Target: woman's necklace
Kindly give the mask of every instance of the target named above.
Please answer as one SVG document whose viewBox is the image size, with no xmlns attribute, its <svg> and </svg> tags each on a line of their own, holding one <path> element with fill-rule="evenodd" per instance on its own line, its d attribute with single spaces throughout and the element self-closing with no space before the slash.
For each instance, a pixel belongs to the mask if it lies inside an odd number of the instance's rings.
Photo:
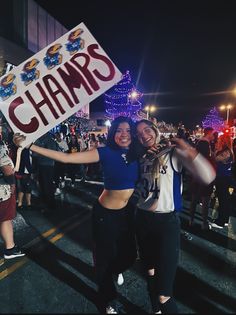
<svg viewBox="0 0 236 315">
<path fill-rule="evenodd" d="M 128 164 L 127 155 L 126 153 L 122 153 L 121 156 L 126 164 Z"/>
</svg>

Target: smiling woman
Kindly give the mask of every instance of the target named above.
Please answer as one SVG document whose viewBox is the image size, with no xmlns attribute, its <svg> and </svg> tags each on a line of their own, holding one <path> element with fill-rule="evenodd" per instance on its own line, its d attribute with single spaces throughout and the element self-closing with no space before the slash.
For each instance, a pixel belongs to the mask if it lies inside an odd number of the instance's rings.
<svg viewBox="0 0 236 315">
<path fill-rule="evenodd" d="M 170 145 L 160 153 L 160 141 L 159 132 L 156 125 L 152 122 L 148 120 L 142 120 L 136 123 L 136 132 L 139 144 L 147 150 L 147 154 L 141 156 L 140 161 L 140 179 L 135 192 L 138 197 L 138 207 L 136 215 L 136 232 L 140 258 L 147 273 L 147 286 L 154 313 L 173 314 L 177 313 L 177 306 L 173 297 L 173 286 L 178 262 L 180 243 L 180 222 L 178 213 L 182 208 L 182 168 L 186 167 L 200 182 L 209 183 L 213 181 L 215 177 L 215 173 L 210 163 L 185 141 L 179 138 L 173 138 L 174 146 Z M 149 159 L 149 152 L 153 152 L 154 158 Z"/>
<path fill-rule="evenodd" d="M 127 163 L 126 156 L 134 137 L 134 123 L 130 118 L 121 116 L 116 118 L 112 123 L 108 133 L 107 144 L 105 147 L 100 147 L 84 152 L 67 153 L 46 149 L 33 144 L 30 146 L 30 150 L 42 155 L 60 162 L 78 164 L 101 162 L 104 175 L 104 190 L 93 207 L 92 222 L 92 226 L 94 242 L 94 248 L 95 266 L 97 275 L 98 287 L 99 303 L 98 307 L 101 312 L 111 312 L 111 307 L 110 302 L 115 299 L 117 294 L 113 279 L 114 274 L 117 276 L 133 264 L 136 258 L 136 245 L 134 233 L 133 220 L 134 210 L 127 204 L 133 192 L 138 176 L 138 165 L 137 160 Z M 19 146 L 25 137 L 15 133 L 14 138 L 14 143 Z"/>
</svg>

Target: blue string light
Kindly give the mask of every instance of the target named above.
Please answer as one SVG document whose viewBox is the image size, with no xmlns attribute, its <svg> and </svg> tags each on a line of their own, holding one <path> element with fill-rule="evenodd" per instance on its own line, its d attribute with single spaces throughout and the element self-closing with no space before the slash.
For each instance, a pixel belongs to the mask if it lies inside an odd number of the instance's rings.
<svg viewBox="0 0 236 315">
<path fill-rule="evenodd" d="M 221 118 L 218 111 L 214 106 L 213 110 L 212 108 L 209 113 L 202 122 L 202 124 L 203 128 L 210 127 L 214 128 L 214 130 L 218 131 L 222 131 L 224 127 L 224 121 L 222 117 Z"/>
<path fill-rule="evenodd" d="M 113 119 L 119 116 L 125 116 L 130 117 L 135 120 L 139 119 L 138 118 L 137 113 L 142 107 L 142 103 L 141 99 L 143 95 L 140 91 L 139 92 L 132 82 L 130 73 L 131 72 L 127 71 L 122 75 L 122 79 L 112 88 L 105 94 L 105 110 L 107 114 L 107 119 Z"/>
</svg>

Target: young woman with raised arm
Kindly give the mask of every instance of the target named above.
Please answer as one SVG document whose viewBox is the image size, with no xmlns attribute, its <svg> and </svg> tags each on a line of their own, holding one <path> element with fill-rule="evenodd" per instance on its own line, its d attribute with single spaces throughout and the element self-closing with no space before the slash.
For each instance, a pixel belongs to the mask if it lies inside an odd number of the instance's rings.
<svg viewBox="0 0 236 315">
<path fill-rule="evenodd" d="M 99 306 L 99 310 L 104 313 L 116 313 L 115 307 L 111 304 L 117 295 L 113 277 L 121 273 L 133 264 L 136 258 L 136 247 L 133 223 L 133 210 L 128 205 L 129 199 L 133 193 L 136 182 L 138 178 L 138 166 L 137 159 L 128 164 L 126 156 L 133 138 L 134 130 L 134 125 L 132 119 L 125 117 L 118 117 L 113 121 L 108 133 L 107 144 L 105 147 L 99 147 L 92 150 L 83 152 L 67 153 L 46 149 L 33 144 L 29 148 L 34 152 L 63 163 L 77 163 L 79 164 L 101 162 L 104 175 L 104 189 L 93 208 L 92 215 L 92 225 L 94 244 L 94 249 L 95 265 L 98 284 Z M 14 143 L 19 146 L 25 137 L 19 134 L 14 134 Z"/>
<path fill-rule="evenodd" d="M 155 124 L 147 120 L 142 120 L 136 123 L 136 135 L 141 148 L 146 149 L 147 154 L 140 156 L 140 179 L 136 189 L 135 194 L 139 197 L 138 208 L 136 214 L 136 230 L 138 247 L 141 260 L 147 274 L 147 278 L 148 290 L 154 313 L 171 314 L 177 313 L 177 307 L 173 297 L 173 285 L 177 267 L 180 247 L 180 223 L 178 212 L 182 210 L 182 168 L 186 167 L 197 180 L 206 184 L 211 183 L 215 177 L 215 172 L 209 161 L 205 158 L 186 142 L 182 139 L 178 138 L 172 138 L 172 145 L 164 147 L 159 144 L 160 138 L 160 133 Z"/>
</svg>

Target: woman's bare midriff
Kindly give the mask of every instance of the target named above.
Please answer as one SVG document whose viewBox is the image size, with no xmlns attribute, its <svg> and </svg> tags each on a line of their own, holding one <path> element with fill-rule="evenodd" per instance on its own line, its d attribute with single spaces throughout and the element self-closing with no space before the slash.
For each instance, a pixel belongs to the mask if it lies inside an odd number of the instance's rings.
<svg viewBox="0 0 236 315">
<path fill-rule="evenodd" d="M 104 207 L 108 209 L 117 210 L 118 210 L 125 207 L 127 205 L 128 201 L 132 194 L 134 190 L 134 189 L 114 190 L 107 190 L 105 188 L 99 198 L 99 203 Z"/>
</svg>

